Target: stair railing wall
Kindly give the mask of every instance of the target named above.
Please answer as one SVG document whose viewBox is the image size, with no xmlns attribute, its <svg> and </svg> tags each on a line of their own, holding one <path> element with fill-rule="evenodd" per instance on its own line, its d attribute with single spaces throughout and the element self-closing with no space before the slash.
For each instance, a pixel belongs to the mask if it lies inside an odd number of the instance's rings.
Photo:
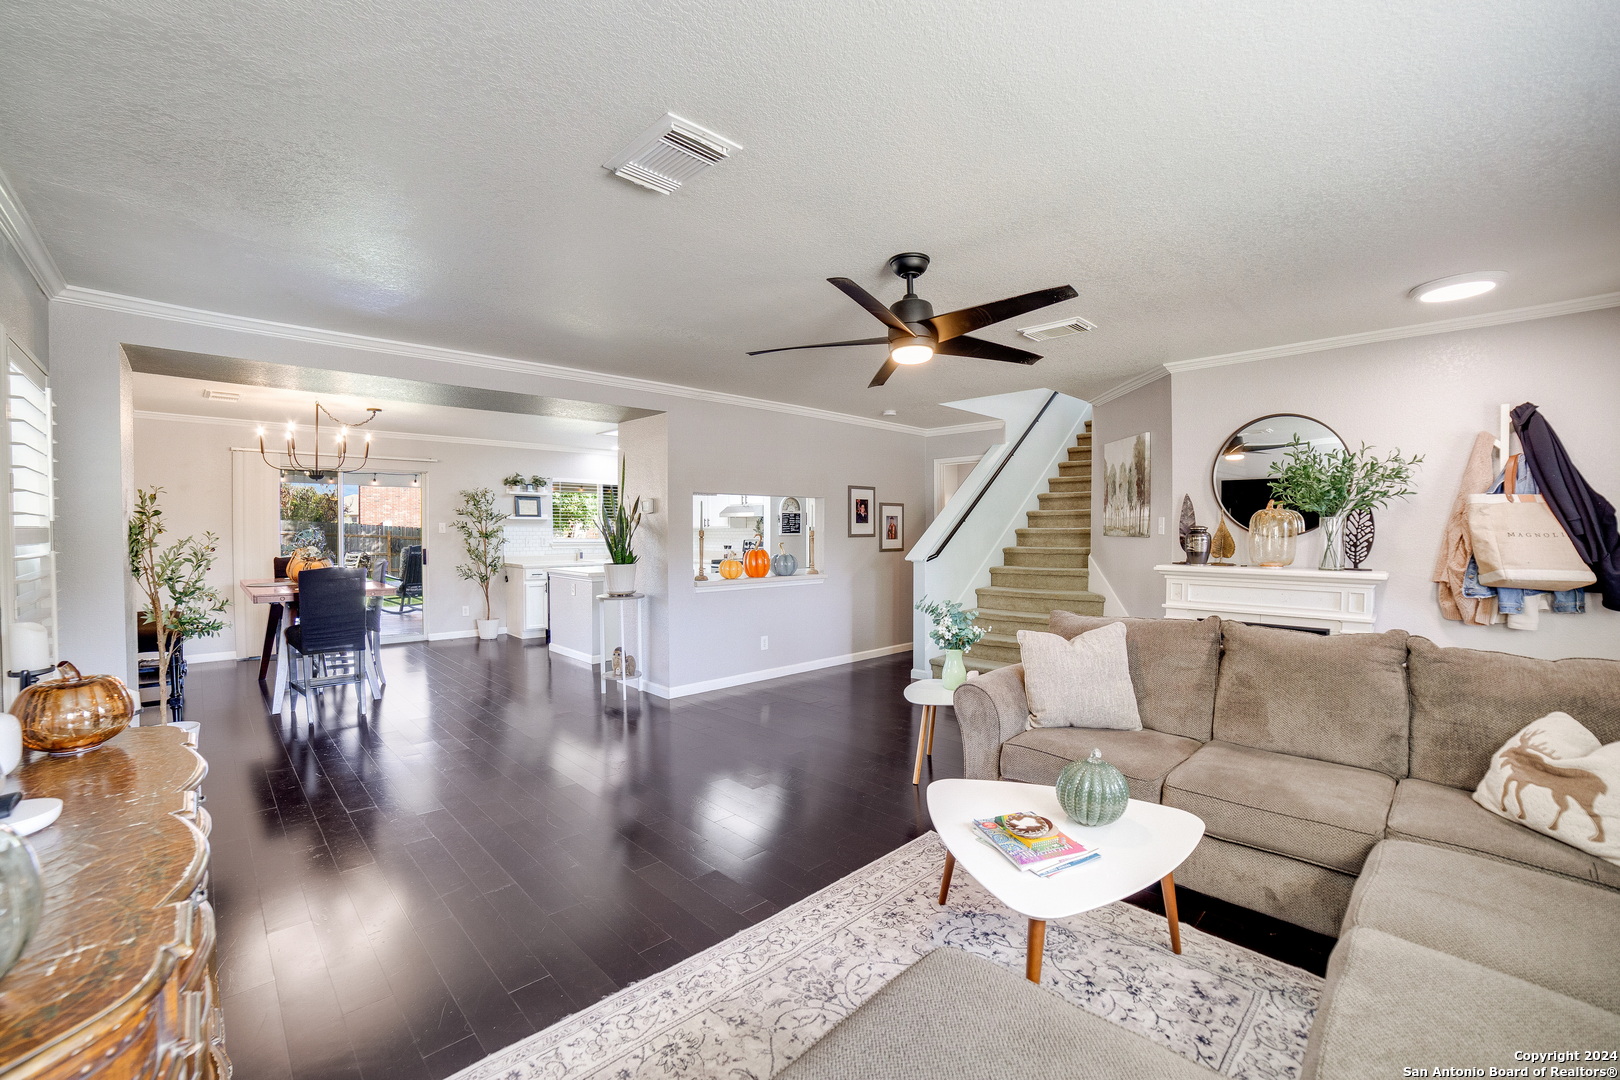
<svg viewBox="0 0 1620 1080">
<path fill-rule="evenodd" d="M 990 568 L 1001 564 L 1002 548 L 1016 546 L 1016 530 L 1025 526 L 1027 513 L 1039 507 L 1038 497 L 1093 413 L 1088 402 L 1048 390 L 1036 390 L 948 404 L 954 407 L 1003 419 L 1008 440 L 990 448 L 906 556 L 913 565 L 913 599 L 955 600 L 971 608 L 976 602 L 976 589 L 990 584 Z M 930 678 L 929 658 L 940 653 L 928 638 L 929 622 L 919 613 L 914 613 L 913 678 Z"/>
</svg>

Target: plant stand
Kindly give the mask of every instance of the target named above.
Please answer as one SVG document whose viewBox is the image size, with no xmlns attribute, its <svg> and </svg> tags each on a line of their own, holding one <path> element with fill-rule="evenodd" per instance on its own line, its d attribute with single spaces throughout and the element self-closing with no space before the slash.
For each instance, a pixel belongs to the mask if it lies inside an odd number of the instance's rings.
<svg viewBox="0 0 1620 1080">
<path fill-rule="evenodd" d="M 619 595 L 602 593 L 593 598 L 600 607 L 598 653 L 602 658 L 600 665 L 600 691 L 605 694 L 610 681 L 618 683 L 622 692 L 631 684 L 639 691 L 645 690 L 646 634 L 646 594 L 638 593 Z M 633 619 L 635 651 L 630 651 L 631 630 L 629 624 Z M 615 671 L 615 649 L 619 660 L 619 670 Z"/>
</svg>

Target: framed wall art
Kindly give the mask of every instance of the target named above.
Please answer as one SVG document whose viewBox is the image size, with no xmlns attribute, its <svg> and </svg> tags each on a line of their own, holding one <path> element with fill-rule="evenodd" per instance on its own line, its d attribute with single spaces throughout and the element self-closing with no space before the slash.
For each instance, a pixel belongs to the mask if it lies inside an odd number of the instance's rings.
<svg viewBox="0 0 1620 1080">
<path fill-rule="evenodd" d="M 904 547 L 904 504 L 880 503 L 878 511 L 878 518 L 880 545 L 880 551 L 901 551 Z"/>
<path fill-rule="evenodd" d="M 1105 444 L 1103 451 L 1103 504 L 1104 536 L 1145 537 L 1150 535 L 1151 492 L 1150 488 L 1151 464 L 1148 433 L 1144 432 Z"/>
<path fill-rule="evenodd" d="M 537 495 L 513 495 L 514 506 L 513 517 L 524 518 L 538 518 L 543 517 L 543 505 L 541 496 Z"/>
<path fill-rule="evenodd" d="M 871 537 L 877 535 L 877 510 L 874 487 L 852 486 L 848 487 L 848 537 Z"/>
</svg>

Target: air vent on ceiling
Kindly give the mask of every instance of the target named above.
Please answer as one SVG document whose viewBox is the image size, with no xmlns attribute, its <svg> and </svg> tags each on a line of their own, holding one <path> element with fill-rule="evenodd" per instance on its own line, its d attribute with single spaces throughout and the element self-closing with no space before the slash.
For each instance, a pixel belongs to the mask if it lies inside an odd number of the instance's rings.
<svg viewBox="0 0 1620 1080">
<path fill-rule="evenodd" d="M 239 400 L 240 396 L 239 392 L 228 391 L 209 388 L 205 388 L 202 395 L 206 398 L 215 399 L 223 401 L 234 401 Z"/>
<path fill-rule="evenodd" d="M 667 114 L 602 166 L 620 177 L 660 193 L 671 193 L 707 168 L 724 160 L 734 151 L 742 149 L 740 145 L 672 113 Z"/>
<path fill-rule="evenodd" d="M 1018 329 L 1018 333 L 1033 341 L 1044 341 L 1094 330 L 1096 326 L 1083 318 L 1071 318 L 1066 320 Z"/>
</svg>

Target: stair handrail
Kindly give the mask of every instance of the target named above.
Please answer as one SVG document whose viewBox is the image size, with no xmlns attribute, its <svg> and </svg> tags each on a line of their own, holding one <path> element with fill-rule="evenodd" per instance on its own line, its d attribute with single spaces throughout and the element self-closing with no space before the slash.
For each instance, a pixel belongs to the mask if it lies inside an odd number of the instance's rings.
<svg viewBox="0 0 1620 1080">
<path fill-rule="evenodd" d="M 950 530 L 925 561 L 932 561 L 942 554 L 957 533 L 1018 451 L 1053 403 L 1060 396 L 1058 391 L 1053 391 L 1008 452 L 1003 455 L 994 472 L 980 488 L 969 505 L 957 519 Z"/>
</svg>

